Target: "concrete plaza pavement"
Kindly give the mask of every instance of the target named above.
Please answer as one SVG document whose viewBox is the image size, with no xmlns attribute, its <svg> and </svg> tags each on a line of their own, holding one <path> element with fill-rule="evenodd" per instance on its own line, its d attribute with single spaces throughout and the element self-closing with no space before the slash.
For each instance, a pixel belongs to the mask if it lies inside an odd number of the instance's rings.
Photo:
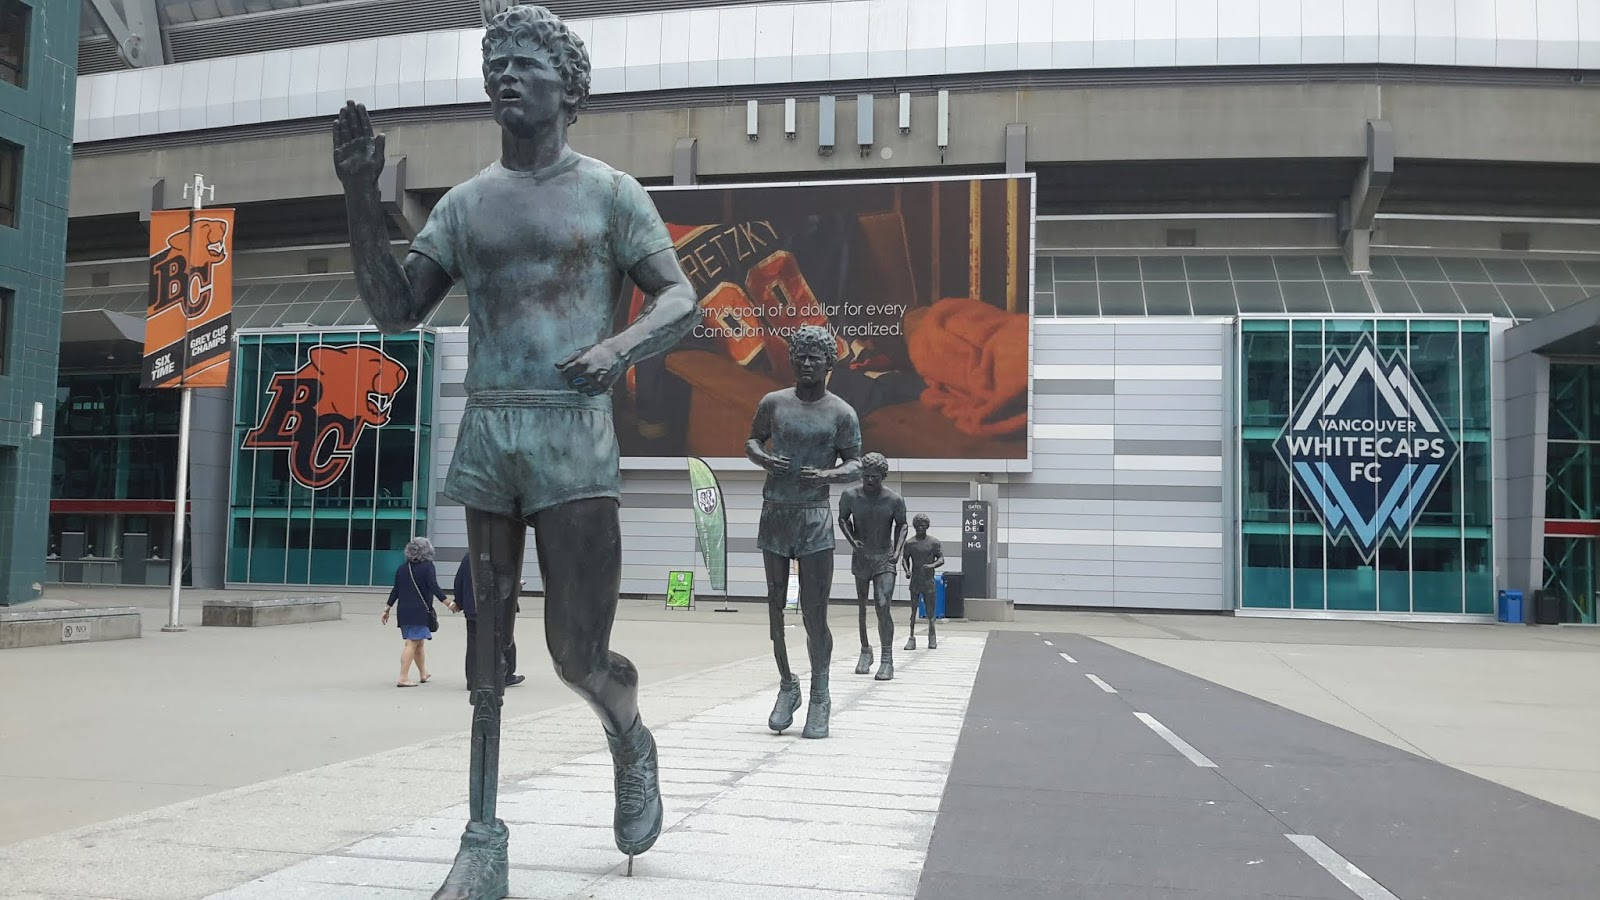
<svg viewBox="0 0 1600 900">
<path fill-rule="evenodd" d="M 399 640 L 376 622 L 382 595 L 346 594 L 345 621 L 258 629 L 198 628 L 199 591 L 186 594 L 186 634 L 163 634 L 165 592 L 111 589 L 53 593 L 70 602 L 144 607 L 146 636 L 140 640 L 0 652 L 0 788 L 0 896 L 199 897 L 304 873 L 361 859 L 388 873 L 363 893 L 301 891 L 308 896 L 408 896 L 436 875 L 438 847 L 398 861 L 380 851 L 396 838 L 453 841 L 460 824 L 468 714 L 460 671 L 461 627 L 449 619 L 431 647 L 436 681 L 410 691 L 392 688 Z M 1600 814 L 1600 694 L 1600 633 L 1592 629 L 1255 619 L 1229 617 L 1025 610 L 1001 629 L 1085 636 L 1405 751 L 1506 785 L 1592 817 Z M 615 646 L 638 661 L 645 676 L 643 707 L 678 755 L 721 761 L 726 768 L 667 776 L 681 820 L 640 863 L 642 876 L 653 858 L 695 890 L 693 871 L 672 869 L 673 841 L 711 841 L 721 821 L 779 836 L 797 808 L 836 818 L 843 833 L 877 823 L 870 780 L 847 782 L 864 798 L 846 805 L 815 804 L 782 780 L 810 777 L 807 745 L 849 746 L 847 727 L 896 749 L 894 722 L 921 714 L 949 717 L 971 689 L 975 670 L 917 671 L 920 659 L 879 692 L 852 676 L 836 675 L 835 684 L 890 707 L 856 709 L 837 698 L 836 738 L 797 746 L 760 728 L 775 684 L 761 607 L 742 603 L 738 614 L 663 611 L 657 602 L 623 601 Z M 526 684 L 508 694 L 504 780 L 509 794 L 550 799 L 599 790 L 604 743 L 594 719 L 548 671 L 535 599 L 524 602 L 519 631 Z M 593 834 L 571 844 L 599 855 L 573 861 L 581 890 L 636 891 L 645 881 L 608 887 L 618 856 Z M 949 722 L 937 722 L 920 772 L 902 782 L 941 783 L 955 750 Z M 541 800 L 520 806 L 531 830 L 552 829 L 541 853 L 600 823 L 541 821 Z M 836 664 L 854 661 L 855 614 L 850 605 L 832 610 Z M 836 768 L 840 775 L 900 783 L 893 762 L 868 756 Z M 765 803 L 760 823 L 722 821 L 712 804 L 731 798 Z M 984 642 L 988 624 L 951 624 L 941 627 L 952 666 L 964 641 Z M 883 848 L 902 854 L 926 853 L 926 832 L 909 831 Z M 786 897 L 844 897 L 831 882 Z M 696 739 L 726 726 L 725 747 L 696 747 Z M 909 897 L 901 880 L 865 893 Z M 921 679 L 940 697 L 904 699 Z M 748 848 L 781 856 L 788 837 Z M 730 865 L 735 878 L 759 878 L 760 870 Z M 541 861 L 525 857 L 524 888 Z M 910 812 L 934 816 L 925 802 L 912 798 Z M 918 706 L 933 701 L 953 705 L 938 713 Z"/>
</svg>

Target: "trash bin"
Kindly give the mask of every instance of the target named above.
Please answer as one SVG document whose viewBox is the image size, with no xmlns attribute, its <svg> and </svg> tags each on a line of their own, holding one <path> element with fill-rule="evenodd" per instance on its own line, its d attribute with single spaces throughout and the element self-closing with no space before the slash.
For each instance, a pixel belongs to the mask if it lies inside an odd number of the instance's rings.
<svg viewBox="0 0 1600 900">
<path fill-rule="evenodd" d="M 943 581 L 944 605 L 944 616 L 953 619 L 960 619 L 965 618 L 963 576 L 962 572 L 946 572 L 941 575 Z"/>
<path fill-rule="evenodd" d="M 1555 625 L 1560 624 L 1561 595 L 1557 590 L 1537 590 L 1534 596 L 1534 620 L 1537 625 Z"/>
<path fill-rule="evenodd" d="M 1523 595 L 1522 591 L 1502 590 L 1498 592 L 1497 617 L 1498 622 L 1518 624 L 1524 622 L 1523 603 Z"/>
<path fill-rule="evenodd" d="M 942 574 L 935 576 L 935 618 L 942 618 L 946 617 L 946 590 Z M 923 618 L 928 618 L 924 603 L 919 599 L 918 604 L 918 615 Z"/>
</svg>

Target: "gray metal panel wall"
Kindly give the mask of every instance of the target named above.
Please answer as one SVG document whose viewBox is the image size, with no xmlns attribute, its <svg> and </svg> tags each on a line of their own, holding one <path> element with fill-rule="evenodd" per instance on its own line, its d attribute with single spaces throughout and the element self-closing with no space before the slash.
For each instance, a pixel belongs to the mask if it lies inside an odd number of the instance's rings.
<svg viewBox="0 0 1600 900">
<path fill-rule="evenodd" d="M 1034 349 L 1041 372 L 1034 404 L 1035 470 L 998 485 L 998 591 L 1019 603 L 1198 609 L 1231 607 L 1225 535 L 1229 533 L 1222 451 L 1227 410 L 1224 372 L 1231 332 L 1227 323 L 1063 321 L 1038 323 Z M 624 554 L 622 589 L 627 594 L 662 594 L 668 570 L 694 566 L 702 583 L 706 575 L 698 560 L 685 471 L 625 471 L 621 514 Z M 435 407 L 434 502 L 430 527 L 443 579 L 451 578 L 466 549 L 464 510 L 440 494 L 464 407 L 466 336 L 462 329 L 442 329 L 438 337 L 440 398 Z M 759 472 L 720 471 L 729 522 L 729 594 L 753 598 L 765 594 L 762 558 L 753 541 L 762 500 Z M 905 497 L 909 513 L 927 513 L 958 568 L 960 506 L 970 494 L 968 474 L 892 474 L 887 483 Z M 838 600 L 854 596 L 847 544 L 839 538 L 833 594 Z M 528 589 L 540 589 L 531 533 L 524 568 Z M 1063 365 L 1074 378 L 1052 377 Z"/>
</svg>

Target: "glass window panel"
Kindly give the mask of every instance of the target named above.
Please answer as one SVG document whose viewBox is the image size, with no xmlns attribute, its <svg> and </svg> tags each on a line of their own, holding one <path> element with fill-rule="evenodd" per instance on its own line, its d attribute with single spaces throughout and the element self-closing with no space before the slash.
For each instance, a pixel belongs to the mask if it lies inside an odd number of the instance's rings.
<svg viewBox="0 0 1600 900">
<path fill-rule="evenodd" d="M 1463 551 L 1461 540 L 1454 538 L 1413 537 L 1412 541 L 1413 595 L 1412 610 L 1419 613 L 1461 614 L 1464 610 L 1462 589 Z"/>
<path fill-rule="evenodd" d="M 1486 327 L 1486 323 L 1463 322 L 1462 326 L 1461 343 L 1463 383 L 1463 427 L 1469 429 L 1480 429 L 1486 431 L 1490 428 L 1490 375 L 1489 342 L 1487 330 L 1469 330 L 1475 325 Z"/>
<path fill-rule="evenodd" d="M 1323 277 L 1317 258 L 1312 256 L 1278 256 L 1273 258 L 1278 280 L 1312 280 L 1321 281 Z"/>
<path fill-rule="evenodd" d="M 1038 316 L 1054 316 L 1054 293 L 1036 293 L 1034 296 L 1034 313 Z"/>
<path fill-rule="evenodd" d="M 1137 281 L 1140 277 L 1139 259 L 1135 257 L 1100 256 L 1096 258 L 1098 271 L 1097 275 L 1100 281 Z"/>
<path fill-rule="evenodd" d="M 1569 261 L 1568 265 L 1582 284 L 1587 285 L 1600 285 L 1600 262 L 1594 261 Z"/>
<path fill-rule="evenodd" d="M 1170 256 L 1148 256 L 1140 258 L 1143 279 L 1147 281 L 1181 281 L 1186 279 L 1183 261 L 1182 257 Z"/>
<path fill-rule="evenodd" d="M 1441 282 L 1446 280 L 1446 276 L 1437 259 L 1433 257 L 1417 256 L 1419 257 L 1403 256 L 1393 258 L 1397 264 L 1406 280 L 1413 281 Z"/>
<path fill-rule="evenodd" d="M 1381 311 L 1389 314 L 1402 313 L 1415 313 L 1421 311 L 1407 284 L 1402 281 L 1371 280 L 1371 285 Z"/>
<path fill-rule="evenodd" d="M 1546 519 L 1591 519 L 1592 505 L 1590 495 L 1592 459 L 1590 449 L 1593 445 L 1582 443 L 1566 443 L 1553 441 L 1548 444 L 1547 465 Z"/>
<path fill-rule="evenodd" d="M 1363 560 L 1359 552 L 1347 538 L 1335 543 L 1326 544 L 1327 566 L 1327 609 L 1350 611 L 1376 611 L 1377 605 L 1376 569 L 1371 563 Z"/>
<path fill-rule="evenodd" d="M 1280 282 L 1287 310 L 1291 313 L 1322 313 L 1331 311 L 1331 306 L 1326 285 L 1321 280 L 1316 281 L 1290 281 Z"/>
<path fill-rule="evenodd" d="M 1189 315 L 1191 312 L 1187 282 L 1148 282 L 1144 285 L 1147 310 L 1149 315 Z"/>
<path fill-rule="evenodd" d="M 1532 274 L 1536 283 L 1550 285 L 1574 285 L 1578 283 L 1572 272 L 1568 268 L 1566 263 L 1559 260 L 1523 260 L 1524 264 Z"/>
<path fill-rule="evenodd" d="M 1034 276 L 1036 283 L 1046 285 L 1052 284 L 1054 280 L 1053 267 L 1053 257 L 1042 255 L 1037 255 L 1034 260 L 1035 264 Z"/>
<path fill-rule="evenodd" d="M 365 303 L 359 300 L 346 307 L 339 320 L 334 325 L 338 327 L 359 327 L 372 324 L 370 313 Z"/>
<path fill-rule="evenodd" d="M 1481 261 L 1494 282 L 1501 284 L 1530 284 L 1534 281 L 1528 271 L 1521 261 L 1515 259 L 1487 258 Z"/>
<path fill-rule="evenodd" d="M 1490 280 L 1487 272 L 1480 261 L 1475 258 L 1462 258 L 1445 257 L 1437 259 L 1448 280 L 1455 282 L 1485 283 Z"/>
<path fill-rule="evenodd" d="M 1463 493 L 1462 502 L 1463 524 L 1468 528 L 1489 528 L 1493 526 L 1492 503 L 1492 468 L 1490 454 L 1490 446 L 1487 441 L 1467 440 L 1461 443 L 1461 461 L 1459 465 L 1463 476 L 1462 487 Z"/>
<path fill-rule="evenodd" d="M 1281 427 L 1288 417 L 1291 403 L 1289 377 L 1288 334 L 1283 331 L 1271 332 L 1252 330 L 1242 333 L 1243 397 L 1243 424 L 1248 427 Z M 1250 323 L 1253 324 L 1275 324 L 1281 327 L 1283 323 Z M 1269 456 L 1276 462 L 1276 456 L 1269 452 Z"/>
<path fill-rule="evenodd" d="M 1268 534 L 1248 533 L 1243 536 L 1243 564 L 1241 576 L 1241 605 L 1250 608 L 1289 608 L 1290 602 L 1289 534 Z"/>
<path fill-rule="evenodd" d="M 1053 258 L 1052 264 L 1054 279 L 1058 281 L 1096 281 L 1095 257 L 1068 257 L 1058 256 Z"/>
<path fill-rule="evenodd" d="M 1232 278 L 1237 281 L 1250 280 L 1275 280 L 1277 276 L 1271 257 L 1261 256 L 1229 256 L 1228 260 L 1230 265 Z"/>
<path fill-rule="evenodd" d="M 1536 318 L 1552 311 L 1543 293 L 1538 287 L 1531 284 L 1499 283 L 1499 289 L 1514 317 L 1521 318 Z"/>
<path fill-rule="evenodd" d="M 1244 440 L 1245 466 L 1244 497 L 1244 522 L 1288 524 L 1291 485 L 1287 470 L 1274 452 L 1271 439 Z"/>
<path fill-rule="evenodd" d="M 1583 288 L 1577 285 L 1542 285 L 1542 290 L 1554 309 L 1559 309 L 1581 301 L 1588 296 L 1588 292 Z"/>
<path fill-rule="evenodd" d="M 1370 257 L 1370 262 L 1372 271 L 1370 277 L 1374 279 L 1391 280 L 1403 280 L 1404 276 L 1395 257 L 1389 256 L 1375 256 Z"/>
<path fill-rule="evenodd" d="M 463 296 L 447 296 L 437 309 L 431 320 L 431 324 L 441 327 L 453 327 L 465 324 L 469 311 L 467 298 Z"/>
<path fill-rule="evenodd" d="M 1145 314 L 1142 286 L 1140 282 L 1119 282 L 1103 281 L 1099 283 L 1101 314 L 1108 316 L 1118 315 L 1141 316 Z"/>
<path fill-rule="evenodd" d="M 1458 296 L 1463 302 L 1465 310 L 1469 313 L 1487 314 L 1499 316 L 1511 316 L 1510 310 L 1501 296 L 1499 289 L 1494 284 L 1456 282 L 1454 286 Z"/>
<path fill-rule="evenodd" d="M 1436 314 L 1459 314 L 1463 312 L 1463 306 L 1451 284 L 1440 282 L 1418 282 L 1414 281 L 1409 284 L 1422 312 Z"/>
<path fill-rule="evenodd" d="M 1184 261 L 1188 278 L 1192 281 L 1228 280 L 1232 278 L 1227 258 L 1222 256 L 1185 256 Z"/>
<path fill-rule="evenodd" d="M 352 304 L 350 301 L 327 301 L 320 304 L 311 316 L 309 320 L 311 324 L 321 326 L 334 326 L 341 320 Z"/>
<path fill-rule="evenodd" d="M 1189 286 L 1195 315 L 1235 315 L 1238 311 L 1232 282 L 1223 281 L 1219 282 L 1207 281 L 1192 281 Z"/>
<path fill-rule="evenodd" d="M 1378 597 L 1378 610 L 1385 612 L 1409 613 L 1411 609 L 1411 569 L 1409 548 L 1404 545 L 1395 545 L 1386 540 L 1376 553 Z"/>
<path fill-rule="evenodd" d="M 274 305 L 261 305 L 249 310 L 246 319 L 240 323 L 237 327 L 254 327 L 258 328 L 269 327 L 275 322 L 285 307 Z"/>
<path fill-rule="evenodd" d="M 1324 609 L 1326 604 L 1324 561 L 1324 546 L 1321 534 L 1308 534 L 1296 533 L 1292 540 L 1293 562 L 1293 606 L 1297 609 Z"/>
<path fill-rule="evenodd" d="M 311 324 L 310 319 L 316 308 L 317 304 L 311 303 L 296 303 L 285 309 L 280 320 L 277 324 L 288 326 Z"/>
<path fill-rule="evenodd" d="M 1059 280 L 1056 284 L 1056 315 L 1094 316 L 1099 314 L 1097 283 L 1091 281 L 1086 282 L 1078 281 L 1063 282 Z"/>
<path fill-rule="evenodd" d="M 1359 277 L 1351 273 L 1348 266 L 1341 256 L 1321 256 L 1318 260 L 1324 279 L 1330 281 L 1348 281 L 1359 280 Z"/>
<path fill-rule="evenodd" d="M 306 282 L 284 282 L 276 285 L 272 293 L 264 302 L 273 304 L 284 305 L 297 301 L 306 288 Z"/>
<path fill-rule="evenodd" d="M 1284 301 L 1276 281 L 1240 281 L 1235 284 L 1240 313 L 1284 313 Z"/>
<path fill-rule="evenodd" d="M 305 290 L 296 298 L 296 302 L 305 303 L 323 302 L 327 299 L 338 282 L 334 280 L 313 280 L 305 283 Z"/>
<path fill-rule="evenodd" d="M 1326 284 L 1334 313 L 1369 313 L 1373 311 L 1372 301 L 1367 292 L 1365 284 L 1358 280 L 1335 281 L 1331 280 Z"/>
<path fill-rule="evenodd" d="M 1493 575 L 1492 546 L 1488 539 L 1469 538 L 1464 541 L 1465 559 L 1465 612 L 1469 614 L 1494 614 L 1495 590 Z"/>
</svg>

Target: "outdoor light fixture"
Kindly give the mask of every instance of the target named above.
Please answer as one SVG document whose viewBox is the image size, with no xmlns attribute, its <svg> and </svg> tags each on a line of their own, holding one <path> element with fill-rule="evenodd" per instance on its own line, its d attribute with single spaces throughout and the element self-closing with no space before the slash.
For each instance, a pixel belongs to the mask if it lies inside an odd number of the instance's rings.
<svg viewBox="0 0 1600 900">
<path fill-rule="evenodd" d="M 828 156 L 832 154 L 835 143 L 836 111 L 835 97 L 831 95 L 819 96 L 819 126 L 818 149 L 819 155 Z"/>
<path fill-rule="evenodd" d="M 758 141 L 759 137 L 758 122 L 758 101 L 753 99 L 747 101 L 746 112 L 746 131 L 748 140 L 752 142 Z"/>
<path fill-rule="evenodd" d="M 899 96 L 898 117 L 898 128 L 902 135 L 909 134 L 911 130 L 911 96 L 909 92 L 901 92 Z"/>
<path fill-rule="evenodd" d="M 784 128 L 786 139 L 792 140 L 796 138 L 797 133 L 796 122 L 796 111 L 797 103 L 795 98 L 787 98 L 784 102 Z"/>
</svg>

